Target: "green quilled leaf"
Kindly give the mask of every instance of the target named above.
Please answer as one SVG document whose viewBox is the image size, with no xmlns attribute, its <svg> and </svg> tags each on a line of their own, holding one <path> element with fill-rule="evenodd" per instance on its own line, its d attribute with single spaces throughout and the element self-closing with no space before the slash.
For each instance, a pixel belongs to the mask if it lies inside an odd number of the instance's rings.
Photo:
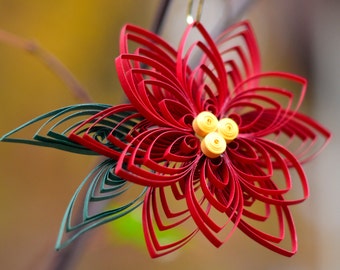
<svg viewBox="0 0 340 270">
<path fill-rule="evenodd" d="M 59 234 L 56 245 L 56 249 L 58 250 L 68 245 L 79 236 L 87 231 L 103 224 L 117 219 L 124 216 L 142 204 L 145 192 L 147 188 L 127 182 L 114 174 L 114 170 L 116 162 L 110 159 L 107 159 L 96 167 L 92 171 L 84 180 L 78 188 L 72 198 L 63 218 Z M 79 213 L 83 214 L 79 218 Z"/>
<path fill-rule="evenodd" d="M 6 134 L 0 138 L 0 141 L 9 142 L 29 144 L 33 145 L 56 148 L 61 150 L 83 154 L 92 155 L 98 155 L 98 154 L 79 144 L 72 141 L 68 138 L 68 134 L 76 127 L 88 118 L 110 107 L 110 105 L 100 104 L 81 104 L 77 105 L 74 105 L 58 109 L 42 115 L 31 120 Z M 27 130 L 38 124 L 38 127 L 35 133 L 28 139 L 17 137 L 17 136 L 20 131 Z"/>
</svg>

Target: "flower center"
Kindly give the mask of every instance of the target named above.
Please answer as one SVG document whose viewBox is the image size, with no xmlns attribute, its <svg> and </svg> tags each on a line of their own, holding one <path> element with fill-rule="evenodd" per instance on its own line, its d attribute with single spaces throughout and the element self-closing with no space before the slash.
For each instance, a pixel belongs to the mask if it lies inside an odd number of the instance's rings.
<svg viewBox="0 0 340 270">
<path fill-rule="evenodd" d="M 197 116 L 193 121 L 192 125 L 196 135 L 201 138 L 201 150 L 207 157 L 211 158 L 215 158 L 219 156 L 224 153 L 227 147 L 227 143 L 229 143 L 237 137 L 239 133 L 239 129 L 237 123 L 233 119 L 229 118 L 223 118 L 219 121 L 216 116 L 210 112 L 204 111 L 197 115 Z"/>
</svg>

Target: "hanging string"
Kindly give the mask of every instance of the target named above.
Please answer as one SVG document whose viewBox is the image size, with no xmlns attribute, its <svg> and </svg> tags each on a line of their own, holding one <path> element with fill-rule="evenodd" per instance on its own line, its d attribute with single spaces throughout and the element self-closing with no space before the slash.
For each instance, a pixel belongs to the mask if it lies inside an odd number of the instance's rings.
<svg viewBox="0 0 340 270">
<path fill-rule="evenodd" d="M 195 21 L 200 21 L 204 0 L 199 0 L 197 8 L 197 10 L 195 18 L 195 20 L 192 12 L 193 6 L 193 0 L 189 0 L 188 2 L 187 15 L 186 20 L 189 25 Z"/>
<path fill-rule="evenodd" d="M 151 30 L 156 34 L 160 34 L 161 31 L 164 24 L 165 17 L 171 3 L 171 0 L 162 0 L 161 4 L 159 6 L 154 20 L 153 25 Z"/>
</svg>

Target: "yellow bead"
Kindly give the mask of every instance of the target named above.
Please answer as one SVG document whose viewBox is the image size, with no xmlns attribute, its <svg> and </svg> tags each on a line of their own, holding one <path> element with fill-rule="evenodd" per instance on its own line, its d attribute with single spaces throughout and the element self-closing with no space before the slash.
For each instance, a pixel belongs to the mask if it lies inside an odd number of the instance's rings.
<svg viewBox="0 0 340 270">
<path fill-rule="evenodd" d="M 207 135 L 207 134 L 211 132 L 216 131 L 218 123 L 218 120 L 216 116 L 210 112 L 206 111 L 203 111 L 197 115 L 192 124 L 194 130 L 197 136 L 203 137 Z"/>
<path fill-rule="evenodd" d="M 208 157 L 211 158 L 215 158 L 221 155 L 226 150 L 227 144 L 225 140 L 221 134 L 217 132 L 211 132 L 204 137 L 201 142 L 201 149 L 204 154 Z"/>
<path fill-rule="evenodd" d="M 238 136 L 239 132 L 239 128 L 237 124 L 233 119 L 229 118 L 222 118 L 218 123 L 218 131 L 224 138 L 227 142 L 228 143 L 232 141 Z"/>
</svg>

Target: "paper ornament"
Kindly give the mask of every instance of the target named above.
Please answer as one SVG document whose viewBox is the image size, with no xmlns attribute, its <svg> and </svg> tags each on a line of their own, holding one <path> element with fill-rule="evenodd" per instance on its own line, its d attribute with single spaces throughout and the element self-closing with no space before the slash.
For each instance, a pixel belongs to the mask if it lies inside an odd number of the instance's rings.
<svg viewBox="0 0 340 270">
<path fill-rule="evenodd" d="M 297 251 L 297 236 L 289 206 L 305 201 L 309 194 L 307 179 L 301 164 L 308 162 L 324 148 L 331 136 L 329 132 L 314 120 L 298 111 L 306 93 L 306 79 L 296 75 L 282 72 L 261 72 L 260 57 L 255 37 L 249 22 L 240 22 L 230 27 L 214 41 L 200 22 L 194 22 L 186 28 L 177 49 L 155 34 L 136 26 L 127 25 L 121 30 L 120 53 L 116 60 L 116 68 L 121 85 L 130 103 L 114 106 L 95 104 L 74 105 L 45 114 L 27 123 L 2 137 L 2 141 L 19 142 L 51 147 L 82 154 L 96 154 L 106 157 L 104 161 L 89 174 L 74 195 L 66 212 L 56 248 L 64 247 L 85 231 L 123 216 L 142 204 L 143 209 L 142 220 L 145 239 L 151 257 L 162 256 L 178 249 L 188 242 L 200 231 L 215 247 L 221 246 L 237 228 L 263 246 L 282 255 L 291 256 Z M 171 242 L 162 243 L 158 238 L 156 232 L 176 229 L 188 223 L 193 224 L 188 233 Z M 132 187 L 139 189 L 137 196 L 111 209 L 89 210 L 94 203 L 116 200 L 130 192 Z M 40 127 L 31 139 L 16 138 L 17 132 L 29 125 L 41 123 Z M 74 202 L 83 199 L 83 215 L 80 221 L 73 221 Z M 267 222 L 277 225 L 277 231 L 273 232 L 265 226 Z M 72 234 L 66 241 L 62 241 L 64 234 Z M 81 191 L 85 192 L 84 199 L 79 196 Z"/>
</svg>

